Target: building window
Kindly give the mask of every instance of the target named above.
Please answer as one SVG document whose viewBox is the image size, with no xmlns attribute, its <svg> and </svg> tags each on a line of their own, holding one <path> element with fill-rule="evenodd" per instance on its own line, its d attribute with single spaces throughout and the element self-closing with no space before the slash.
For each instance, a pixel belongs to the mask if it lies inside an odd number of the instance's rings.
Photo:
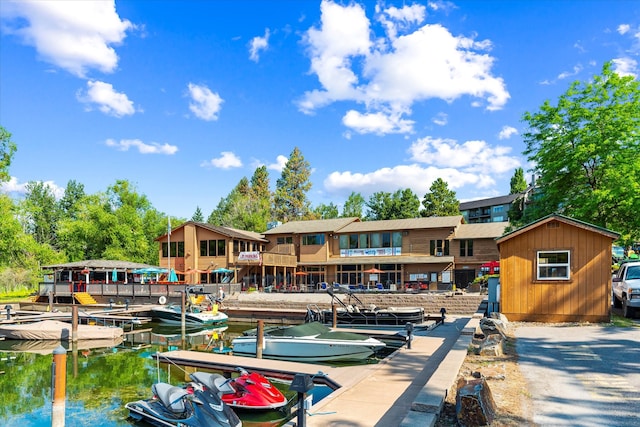
<svg viewBox="0 0 640 427">
<path fill-rule="evenodd" d="M 220 256 L 225 256 L 226 254 L 226 240 L 222 239 L 221 239 L 217 241 L 217 255 Z"/>
<path fill-rule="evenodd" d="M 502 205 L 498 205 L 500 206 L 494 206 L 493 208 L 493 212 L 496 213 L 500 213 L 504 211 L 504 206 Z"/>
<path fill-rule="evenodd" d="M 325 235 L 321 233 L 317 233 L 319 234 L 311 234 L 303 235 L 302 238 L 302 245 L 308 246 L 309 245 L 324 245 L 325 241 Z"/>
<path fill-rule="evenodd" d="M 537 280 L 568 280 L 570 277 L 570 251 L 537 251 Z"/>
<path fill-rule="evenodd" d="M 184 242 L 170 242 L 170 257 L 184 257 Z M 169 251 L 168 253 L 169 244 L 162 242 L 162 253 L 165 258 L 169 256 Z"/>
<path fill-rule="evenodd" d="M 201 240 L 200 243 L 200 256 L 208 256 L 208 241 L 204 240 Z"/>
<path fill-rule="evenodd" d="M 460 255 L 461 257 L 470 256 L 468 257 L 473 256 L 473 240 L 460 240 Z"/>
<path fill-rule="evenodd" d="M 433 256 L 449 256 L 449 240 L 430 240 L 430 254 Z"/>
<path fill-rule="evenodd" d="M 282 237 L 277 237 L 277 244 L 281 245 L 282 244 L 292 244 L 293 242 L 293 237 L 291 236 L 280 236 Z"/>
<path fill-rule="evenodd" d="M 492 220 L 494 222 L 503 222 L 504 220 L 504 216 L 495 216 L 497 217 L 493 217 Z"/>
</svg>

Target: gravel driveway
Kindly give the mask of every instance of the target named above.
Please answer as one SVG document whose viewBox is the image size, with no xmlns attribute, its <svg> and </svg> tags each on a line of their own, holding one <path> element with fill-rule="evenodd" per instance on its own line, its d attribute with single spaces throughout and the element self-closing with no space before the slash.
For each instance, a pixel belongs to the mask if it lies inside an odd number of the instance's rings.
<svg viewBox="0 0 640 427">
<path fill-rule="evenodd" d="M 521 370 L 529 382 L 529 391 L 533 399 L 534 422 L 540 426 L 590 426 L 635 427 L 640 426 L 640 327 L 623 328 L 607 326 L 547 326 L 519 324 L 515 330 L 517 341 L 516 346 Z"/>
</svg>

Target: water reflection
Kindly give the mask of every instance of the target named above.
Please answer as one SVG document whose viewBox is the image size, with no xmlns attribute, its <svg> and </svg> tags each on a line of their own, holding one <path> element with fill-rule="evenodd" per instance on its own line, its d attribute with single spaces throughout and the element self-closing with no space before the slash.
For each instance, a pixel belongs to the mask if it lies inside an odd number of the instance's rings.
<svg viewBox="0 0 640 427">
<path fill-rule="evenodd" d="M 186 373 L 182 368 L 157 362 L 152 356 L 156 353 L 178 348 L 205 351 L 223 351 L 228 348 L 232 339 L 252 325 L 236 325 L 205 329 L 188 329 L 183 339 L 180 327 L 169 327 L 158 324 L 148 324 L 135 334 L 126 335 L 122 342 L 79 342 L 74 346 L 66 342 L 0 341 L 0 392 L 3 397 L 3 403 L 0 407 L 0 425 L 36 427 L 51 427 L 51 376 L 52 350 L 62 343 L 67 350 L 67 394 L 65 414 L 65 427 L 121 427 L 134 425 L 123 405 L 128 402 L 150 397 L 152 383 L 162 381 L 177 384 L 186 381 Z M 257 414 L 244 411 L 237 411 L 244 425 L 253 427 L 280 426 L 290 418 L 281 411 L 267 411 Z M 324 397 L 332 390 L 322 386 L 316 386 L 313 391 L 315 402 Z M 273 380 L 274 385 L 279 388 L 291 399 L 295 400 L 295 394 L 288 391 L 289 384 Z"/>
</svg>

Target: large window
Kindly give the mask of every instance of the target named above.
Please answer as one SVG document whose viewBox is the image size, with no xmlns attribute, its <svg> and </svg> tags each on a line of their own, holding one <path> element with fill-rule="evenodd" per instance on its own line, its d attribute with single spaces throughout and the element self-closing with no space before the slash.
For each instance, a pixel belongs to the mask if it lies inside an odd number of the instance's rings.
<svg viewBox="0 0 640 427">
<path fill-rule="evenodd" d="M 170 257 L 184 257 L 184 242 L 170 242 Z M 162 246 L 162 251 L 163 257 L 168 257 L 169 255 L 168 249 L 169 247 L 167 243 L 163 241 Z"/>
<path fill-rule="evenodd" d="M 319 234 L 307 234 L 302 236 L 302 245 L 323 245 L 325 242 L 325 235 L 321 233 L 317 233 Z"/>
<path fill-rule="evenodd" d="M 399 249 L 402 245 L 402 232 L 376 232 L 374 233 L 368 233 L 344 235 L 340 235 L 340 241 L 339 243 L 340 249 L 354 249 L 387 248 L 395 247 Z"/>
<path fill-rule="evenodd" d="M 433 256 L 449 256 L 449 240 L 430 240 L 430 254 Z"/>
<path fill-rule="evenodd" d="M 473 240 L 467 239 L 462 239 L 464 240 L 460 240 L 460 253 L 459 253 L 461 257 L 464 257 L 469 256 L 467 257 L 473 256 Z"/>
<path fill-rule="evenodd" d="M 226 251 L 226 242 L 223 238 L 219 240 L 200 240 L 200 256 L 224 256 Z"/>
<path fill-rule="evenodd" d="M 570 252 L 566 250 L 562 251 L 537 251 L 537 280 L 568 280 L 570 277 Z"/>
<path fill-rule="evenodd" d="M 291 236 L 281 236 L 276 238 L 278 239 L 276 240 L 277 244 L 281 245 L 282 244 L 292 244 L 293 242 L 293 237 Z"/>
</svg>

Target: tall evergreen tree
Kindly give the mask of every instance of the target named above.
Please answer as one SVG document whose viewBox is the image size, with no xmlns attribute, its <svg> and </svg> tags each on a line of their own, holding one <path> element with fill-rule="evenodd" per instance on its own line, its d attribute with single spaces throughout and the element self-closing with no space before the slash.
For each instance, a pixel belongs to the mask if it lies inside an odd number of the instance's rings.
<svg viewBox="0 0 640 427">
<path fill-rule="evenodd" d="M 510 182 L 510 194 L 516 194 L 523 193 L 527 188 L 527 183 L 524 177 L 524 173 L 523 168 L 519 167 L 515 170 Z"/>
<path fill-rule="evenodd" d="M 67 184 L 64 195 L 59 201 L 58 204 L 63 216 L 72 219 L 76 218 L 78 208 L 78 204 L 82 199 L 85 196 L 84 185 L 74 180 L 70 180 Z"/>
<path fill-rule="evenodd" d="M 32 182 L 26 184 L 26 194 L 24 199 L 21 204 L 25 229 L 38 243 L 50 245 L 53 248 L 57 248 L 57 230 L 61 212 L 57 201 L 51 187 L 41 182 Z"/>
<path fill-rule="evenodd" d="M 424 208 L 421 212 L 421 216 L 425 217 L 438 216 L 445 216 L 460 215 L 459 204 L 455 191 L 449 190 L 447 182 L 440 178 L 437 178 L 432 184 L 430 188 L 430 192 L 426 193 L 422 202 Z"/>
<path fill-rule="evenodd" d="M 277 180 L 273 203 L 273 210 L 275 219 L 283 222 L 306 219 L 310 213 L 310 203 L 307 196 L 308 191 L 311 189 L 312 184 L 309 179 L 311 172 L 309 163 L 305 160 L 299 148 L 295 147 L 290 156 L 282 172 L 281 177 Z"/>
<path fill-rule="evenodd" d="M 202 212 L 199 206 L 197 206 L 195 211 L 193 215 L 192 216 L 191 221 L 196 222 L 202 222 L 204 221 L 204 217 Z"/>
</svg>

